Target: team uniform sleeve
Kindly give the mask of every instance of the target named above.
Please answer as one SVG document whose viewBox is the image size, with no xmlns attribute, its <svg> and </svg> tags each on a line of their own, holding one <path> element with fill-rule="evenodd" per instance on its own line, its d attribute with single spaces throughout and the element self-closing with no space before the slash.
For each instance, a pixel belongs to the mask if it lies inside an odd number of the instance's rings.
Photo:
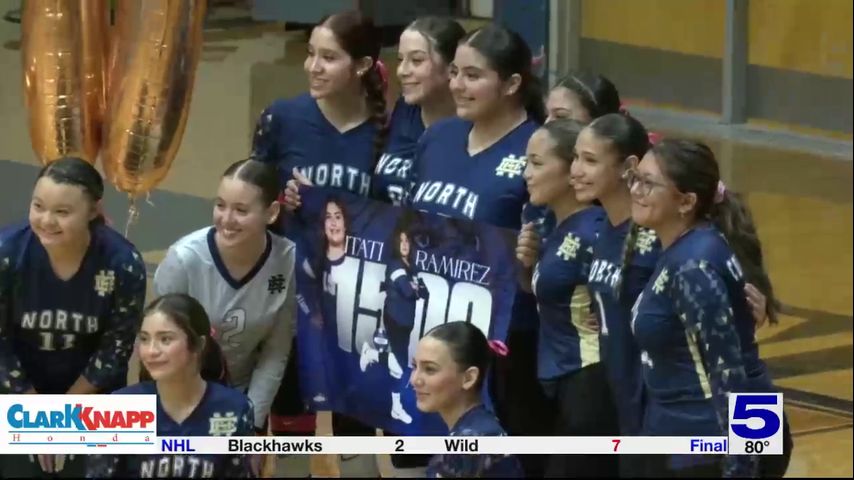
<svg viewBox="0 0 854 480">
<path fill-rule="evenodd" d="M 251 154 L 253 158 L 262 162 L 275 164 L 277 159 L 276 144 L 277 134 L 279 121 L 278 116 L 274 114 L 273 105 L 270 105 L 262 112 L 257 121 L 252 143 L 252 149 Z"/>
<path fill-rule="evenodd" d="M 121 463 L 123 460 L 123 456 L 119 455 L 91 454 L 93 455 L 87 455 L 86 462 L 86 478 L 116 478 L 121 477 Z"/>
<path fill-rule="evenodd" d="M 432 137 L 431 128 L 427 128 L 422 134 L 416 144 L 413 156 L 412 164 L 408 175 L 409 179 L 408 186 L 408 192 L 404 192 L 403 198 L 401 200 L 401 206 L 409 206 L 414 200 L 419 180 L 420 172 L 419 165 L 423 165 L 426 146 Z"/>
<path fill-rule="evenodd" d="M 285 371 L 296 326 L 295 276 L 292 269 L 289 276 L 285 301 L 280 309 L 275 323 L 270 334 L 263 343 L 260 354 L 249 385 L 248 394 L 255 406 L 255 427 L 263 428 L 270 411 L 273 400 L 278 390 Z"/>
<path fill-rule="evenodd" d="M 739 337 L 734 325 L 733 311 L 724 280 L 711 266 L 704 262 L 692 262 L 678 269 L 670 286 L 670 292 L 676 312 L 682 321 L 689 336 L 693 338 L 700 349 L 711 391 L 711 397 L 722 432 L 728 432 L 728 394 L 743 391 L 748 381 L 742 359 Z M 756 456 L 729 455 L 724 458 L 723 473 L 725 477 L 755 476 L 756 470 Z"/>
<path fill-rule="evenodd" d="M 25 377 L 21 363 L 13 349 L 11 333 L 13 319 L 11 317 L 13 299 L 13 290 L 12 286 L 14 273 L 11 264 L 11 259 L 3 251 L 0 255 L 0 393 L 22 393 L 32 388 L 32 384 Z"/>
<path fill-rule="evenodd" d="M 254 478 L 249 455 L 243 454 L 239 455 L 230 455 L 224 468 L 223 478 Z M 250 399 L 248 399 L 239 417 L 236 431 L 233 436 L 242 437 L 254 436 L 254 414 L 255 408 Z"/>
<path fill-rule="evenodd" d="M 508 454 L 487 454 L 473 455 L 449 454 L 442 455 L 440 461 L 435 462 L 431 471 L 433 478 L 523 478 L 524 474 L 516 457 Z"/>
<path fill-rule="evenodd" d="M 420 288 L 413 288 L 412 280 L 403 268 L 399 268 L 391 273 L 389 279 L 391 282 L 391 286 L 405 299 L 414 301 L 418 299 L 420 294 Z"/>
<path fill-rule="evenodd" d="M 157 297 L 170 293 L 180 293 L 189 294 L 189 274 L 176 249 L 174 246 L 169 248 L 165 257 L 158 266 L 155 272 L 153 282 L 154 293 Z"/>
<path fill-rule="evenodd" d="M 135 336 L 140 324 L 145 297 L 146 285 L 146 272 L 143 260 L 137 252 L 133 251 L 131 255 L 114 267 L 115 282 L 113 304 L 108 320 L 108 326 L 101 338 L 99 348 L 91 358 L 83 373 L 84 378 L 97 388 L 102 389 L 113 386 L 127 374 L 128 363 L 133 347 Z"/>
</svg>

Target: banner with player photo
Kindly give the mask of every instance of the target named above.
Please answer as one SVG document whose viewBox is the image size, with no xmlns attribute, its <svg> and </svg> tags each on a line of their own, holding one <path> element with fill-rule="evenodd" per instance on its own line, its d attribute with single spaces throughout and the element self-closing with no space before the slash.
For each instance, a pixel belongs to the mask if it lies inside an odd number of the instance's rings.
<svg viewBox="0 0 854 480">
<path fill-rule="evenodd" d="M 517 287 L 514 232 L 487 225 L 426 214 L 337 191 L 310 188 L 301 193 L 302 208 L 288 230 L 301 232 L 297 240 L 297 273 L 298 324 L 301 390 L 303 398 L 315 411 L 330 410 L 348 415 L 362 422 L 401 435 L 444 435 L 448 431 L 437 414 L 422 414 L 417 410 L 414 391 L 409 382 L 412 359 L 419 339 L 433 327 L 451 321 L 467 321 L 476 325 L 491 339 L 505 341 Z"/>
</svg>

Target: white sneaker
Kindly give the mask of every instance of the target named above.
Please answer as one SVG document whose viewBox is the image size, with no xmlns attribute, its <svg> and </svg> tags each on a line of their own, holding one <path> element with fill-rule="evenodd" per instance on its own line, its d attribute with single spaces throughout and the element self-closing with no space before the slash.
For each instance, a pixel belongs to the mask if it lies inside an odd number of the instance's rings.
<svg viewBox="0 0 854 480">
<path fill-rule="evenodd" d="M 403 370 L 400 364 L 395 355 L 391 351 L 388 354 L 388 367 L 390 375 L 394 378 L 398 380 L 402 378 L 403 374 Z"/>
<path fill-rule="evenodd" d="M 391 417 L 402 422 L 406 424 L 411 424 L 412 420 L 411 416 L 405 411 L 400 401 L 400 394 L 397 392 L 392 392 L 392 397 L 393 403 L 391 411 Z"/>
<path fill-rule="evenodd" d="M 364 342 L 362 348 L 360 358 L 360 368 L 362 372 L 365 372 L 368 366 L 372 363 L 378 362 L 378 352 L 374 349 L 369 346 L 367 342 Z"/>
</svg>

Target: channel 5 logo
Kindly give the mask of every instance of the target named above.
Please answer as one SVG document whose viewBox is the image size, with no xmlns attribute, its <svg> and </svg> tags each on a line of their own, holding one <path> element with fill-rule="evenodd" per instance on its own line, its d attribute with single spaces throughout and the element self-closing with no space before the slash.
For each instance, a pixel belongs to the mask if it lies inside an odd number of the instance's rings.
<svg viewBox="0 0 854 480">
<path fill-rule="evenodd" d="M 734 393 L 729 395 L 729 454 L 747 454 L 751 455 L 760 454 L 783 455 L 783 395 L 779 393 Z"/>
</svg>

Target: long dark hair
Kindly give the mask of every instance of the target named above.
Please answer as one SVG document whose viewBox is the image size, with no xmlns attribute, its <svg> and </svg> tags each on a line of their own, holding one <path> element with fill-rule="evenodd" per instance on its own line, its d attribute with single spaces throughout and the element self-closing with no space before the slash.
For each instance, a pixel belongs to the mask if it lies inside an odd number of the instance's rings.
<svg viewBox="0 0 854 480">
<path fill-rule="evenodd" d="M 557 82 L 553 88 L 563 87 L 574 93 L 588 112 L 591 119 L 595 119 L 608 114 L 621 112 L 621 102 L 618 91 L 613 83 L 604 76 L 585 71 L 571 72 Z"/>
<path fill-rule="evenodd" d="M 439 54 L 445 64 L 450 64 L 453 60 L 455 55 L 455 51 L 460 41 L 466 34 L 465 29 L 456 21 L 450 17 L 424 16 L 416 19 L 406 27 L 406 30 L 411 30 L 420 33 Z"/>
<path fill-rule="evenodd" d="M 329 246 L 329 241 L 325 233 L 326 212 L 329 204 L 334 204 L 339 207 L 342 213 L 342 217 L 344 222 L 345 248 L 346 250 L 346 239 L 349 232 L 350 224 L 350 219 L 348 210 L 345 202 L 340 198 L 334 195 L 330 195 L 324 203 L 319 215 L 318 243 L 321 247 L 321 250 L 319 251 L 318 258 L 325 262 L 326 257 Z"/>
<path fill-rule="evenodd" d="M 459 367 L 461 372 L 471 367 L 477 367 L 479 372 L 473 391 L 479 394 L 489 368 L 494 358 L 494 354 L 491 350 L 486 336 L 479 328 L 469 322 L 461 321 L 453 321 L 435 327 L 426 333 L 424 337 L 430 337 L 439 340 L 447 346 L 453 360 Z"/>
<path fill-rule="evenodd" d="M 43 177 L 49 178 L 58 184 L 78 186 L 93 204 L 97 204 L 103 197 L 104 191 L 104 182 L 99 172 L 89 162 L 77 157 L 64 157 L 42 167 L 37 177 L 37 181 Z M 104 215 L 100 214 L 91 221 L 89 225 L 101 224 L 105 223 Z"/>
<path fill-rule="evenodd" d="M 617 154 L 618 158 L 623 161 L 632 156 L 641 159 L 651 147 L 647 130 L 638 120 L 631 116 L 615 113 L 610 113 L 596 119 L 587 126 L 597 138 L 604 139 Z M 626 270 L 632 261 L 634 251 L 640 232 L 640 227 L 630 220 L 631 225 L 623 247 L 621 263 L 621 271 L 614 290 L 618 298 L 623 295 L 623 278 Z"/>
<path fill-rule="evenodd" d="M 540 129 L 546 131 L 555 144 L 553 150 L 557 157 L 565 163 L 568 168 L 576 158 L 575 146 L 579 134 L 585 125 L 583 123 L 569 119 L 558 119 L 545 123 Z"/>
<path fill-rule="evenodd" d="M 518 94 L 522 104 L 530 116 L 539 123 L 543 123 L 547 116 L 543 99 L 543 90 L 539 78 L 534 75 L 532 63 L 532 53 L 528 45 L 518 33 L 495 24 L 490 24 L 466 35 L 460 42 L 474 49 L 486 58 L 491 68 L 496 71 L 502 80 L 507 80 L 514 74 L 519 74 L 521 78 L 521 83 Z"/>
<path fill-rule="evenodd" d="M 199 367 L 201 377 L 206 380 L 228 385 L 229 377 L 224 355 L 219 345 L 213 337 L 209 318 L 204 308 L 195 298 L 183 293 L 170 293 L 157 298 L 150 303 L 143 312 L 143 318 L 156 313 L 161 313 L 170 319 L 187 337 L 187 345 L 189 350 L 194 353 L 198 353 L 202 348 Z M 144 365 L 140 364 L 140 381 L 148 381 L 152 380 Z"/>
<path fill-rule="evenodd" d="M 356 10 L 349 10 L 331 15 L 322 19 L 319 25 L 329 28 L 333 33 L 342 49 L 354 60 L 358 60 L 364 57 L 371 57 L 373 64 L 362 77 L 362 84 L 366 93 L 366 102 L 372 113 L 372 119 L 377 129 L 374 141 L 374 161 L 376 162 L 384 150 L 388 132 L 387 108 L 382 76 L 377 65 L 382 44 L 381 36 L 372 19 L 365 16 Z"/>
<path fill-rule="evenodd" d="M 722 196 L 717 197 L 720 179 L 719 166 L 711 149 L 703 143 L 691 140 L 664 138 L 652 148 L 652 152 L 662 171 L 676 186 L 679 191 L 685 193 L 694 193 L 697 197 L 694 215 L 697 220 L 709 219 L 723 233 L 745 272 L 745 280 L 755 285 L 767 297 L 766 312 L 771 323 L 777 323 L 777 314 L 779 303 L 775 296 L 770 278 L 764 266 L 761 245 L 750 210 L 739 194 L 730 190 L 722 190 Z"/>
</svg>

